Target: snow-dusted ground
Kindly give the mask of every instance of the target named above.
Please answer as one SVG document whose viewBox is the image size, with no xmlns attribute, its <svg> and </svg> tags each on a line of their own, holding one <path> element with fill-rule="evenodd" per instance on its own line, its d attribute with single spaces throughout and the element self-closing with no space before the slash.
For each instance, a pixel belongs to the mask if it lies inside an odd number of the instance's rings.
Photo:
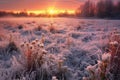
<svg viewBox="0 0 120 80">
<path fill-rule="evenodd" d="M 36 39 L 41 39 L 41 36 L 44 35 L 45 37 L 45 49 L 50 53 L 58 55 L 61 55 L 67 59 L 64 61 L 64 65 L 69 67 L 69 68 L 71 71 L 73 78 L 72 80 L 82 80 L 82 77 L 88 75 L 87 71 L 84 69 L 89 65 L 93 65 L 97 63 L 97 60 L 101 59 L 101 54 L 103 54 L 108 43 L 108 38 L 111 32 L 115 30 L 116 28 L 119 32 L 120 30 L 120 20 L 112 20 L 92 19 L 85 19 L 65 18 L 0 18 L 0 80 L 9 80 L 9 77 L 7 76 L 11 75 L 10 71 L 13 72 L 15 71 L 13 70 L 19 69 L 20 66 L 18 64 L 17 66 L 12 64 L 13 56 L 12 58 L 13 55 L 17 57 L 18 53 L 14 52 L 14 54 L 12 54 L 12 56 L 9 54 L 5 55 L 4 50 L 2 50 L 2 47 L 4 47 L 8 44 L 9 40 L 9 36 L 12 35 L 14 39 L 14 40 L 18 46 L 22 43 L 26 41 L 32 41 Z M 39 25 L 43 29 L 39 30 L 37 29 Z M 51 31 L 50 30 L 51 25 L 55 30 Z"/>
</svg>

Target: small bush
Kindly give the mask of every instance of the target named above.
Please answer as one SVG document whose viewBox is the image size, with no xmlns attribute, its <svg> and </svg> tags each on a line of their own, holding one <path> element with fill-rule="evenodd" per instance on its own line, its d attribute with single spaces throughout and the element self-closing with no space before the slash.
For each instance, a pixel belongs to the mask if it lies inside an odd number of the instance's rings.
<svg viewBox="0 0 120 80">
<path fill-rule="evenodd" d="M 14 50 L 15 51 L 19 53 L 19 51 L 18 47 L 15 42 L 13 36 L 10 34 L 9 42 L 7 46 L 6 45 L 6 49 L 5 49 L 7 54 L 12 54 Z"/>
<path fill-rule="evenodd" d="M 23 29 L 23 25 L 19 25 L 18 28 L 19 29 Z"/>
<path fill-rule="evenodd" d="M 119 68 L 120 62 L 120 35 L 118 31 L 114 31 L 114 32 L 110 34 L 109 39 L 108 49 L 108 53 L 105 53 L 101 56 L 102 58 L 96 65 L 92 66 L 91 65 L 86 68 L 87 72 L 88 71 L 90 75 L 89 77 L 83 77 L 83 80 L 120 80 L 120 66 Z"/>
<path fill-rule="evenodd" d="M 111 57 L 111 70 L 110 70 L 113 75 L 113 80 L 119 80 L 120 78 L 120 66 L 119 68 L 120 62 L 120 33 L 118 31 L 114 31 L 113 34 L 112 32 L 109 40 L 109 50 L 112 56 Z"/>
<path fill-rule="evenodd" d="M 79 25 L 76 27 L 76 31 L 77 29 L 78 31 L 82 29 L 82 27 L 83 26 Z"/>
<path fill-rule="evenodd" d="M 47 52 L 44 48 L 44 38 L 43 38 L 40 40 L 37 39 L 31 42 L 26 42 L 21 44 L 22 53 L 24 53 L 23 56 L 24 54 L 24 58 L 21 59 L 26 59 L 23 61 L 25 62 L 21 64 L 26 67 L 25 68 L 25 70 L 26 68 L 25 73 L 27 73 L 20 77 L 23 77 L 24 75 L 25 79 L 27 75 L 32 75 L 33 71 L 34 73 L 33 78 L 36 80 L 51 80 L 51 79 L 55 80 L 55 78 L 52 76 L 56 76 L 56 79 L 57 80 L 57 79 L 60 80 L 70 80 L 69 76 L 70 77 L 71 77 L 70 74 L 70 72 L 67 67 L 63 66 L 64 62 L 64 60 L 62 56 L 58 56 L 55 54 L 51 54 Z M 31 76 L 30 79 L 32 79 Z"/>
<path fill-rule="evenodd" d="M 51 23 L 49 27 L 48 26 L 48 30 L 52 33 L 55 33 L 56 31 L 55 26 L 54 28 L 53 23 Z"/>
<path fill-rule="evenodd" d="M 41 31 L 42 30 L 42 26 L 40 25 L 34 29 L 37 31 Z"/>
<path fill-rule="evenodd" d="M 109 79 L 109 76 L 107 76 L 109 73 L 109 68 L 110 64 L 111 54 L 109 53 L 104 53 L 102 56 L 102 60 L 98 61 L 99 62 L 95 65 L 94 66 L 90 65 L 85 69 L 88 71 L 89 75 L 89 77 L 83 77 L 83 80 L 105 80 Z"/>
</svg>

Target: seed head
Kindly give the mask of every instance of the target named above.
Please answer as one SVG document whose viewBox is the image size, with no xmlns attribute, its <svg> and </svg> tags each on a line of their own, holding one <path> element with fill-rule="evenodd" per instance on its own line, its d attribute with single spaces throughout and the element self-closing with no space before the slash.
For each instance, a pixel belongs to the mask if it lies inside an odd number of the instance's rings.
<svg viewBox="0 0 120 80">
<path fill-rule="evenodd" d="M 29 45 L 30 44 L 26 42 L 26 46 L 28 47 Z"/>
<path fill-rule="evenodd" d="M 89 65 L 86 69 L 88 71 L 93 71 L 93 73 L 96 69 L 96 66 Z"/>
<path fill-rule="evenodd" d="M 102 66 L 102 62 L 98 60 L 97 62 L 99 63 L 97 63 L 98 67 L 101 67 Z"/>
<path fill-rule="evenodd" d="M 88 80 L 87 77 L 83 77 L 83 79 L 81 80 Z"/>
<path fill-rule="evenodd" d="M 44 48 L 42 51 L 43 54 L 47 54 L 47 52 Z"/>
<path fill-rule="evenodd" d="M 29 47 L 32 51 L 34 49 L 33 45 L 30 45 Z"/>
<path fill-rule="evenodd" d="M 37 39 L 34 41 L 38 42 L 40 40 Z"/>
<path fill-rule="evenodd" d="M 35 43 L 36 45 L 36 41 L 32 41 L 33 46 Z"/>
<path fill-rule="evenodd" d="M 112 45 L 118 45 L 118 42 L 116 41 L 114 41 L 109 43 Z"/>
<path fill-rule="evenodd" d="M 102 61 L 104 61 L 107 62 L 105 61 L 109 62 L 111 58 L 111 54 L 109 53 L 104 53 L 102 56 Z"/>
<path fill-rule="evenodd" d="M 25 45 L 25 43 L 23 43 L 19 46 L 24 47 Z"/>
<path fill-rule="evenodd" d="M 42 47 L 43 49 L 44 45 L 43 43 L 42 43 L 40 43 L 40 47 Z"/>
<path fill-rule="evenodd" d="M 58 80 L 55 75 L 54 77 L 53 75 L 52 80 Z"/>
</svg>

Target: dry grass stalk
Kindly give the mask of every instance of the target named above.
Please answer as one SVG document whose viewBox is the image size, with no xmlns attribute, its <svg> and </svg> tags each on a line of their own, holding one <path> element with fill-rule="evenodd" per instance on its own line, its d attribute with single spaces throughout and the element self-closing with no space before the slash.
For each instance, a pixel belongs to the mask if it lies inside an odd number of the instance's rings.
<svg viewBox="0 0 120 80">
<path fill-rule="evenodd" d="M 111 53 L 112 57 L 111 55 L 111 64 L 110 62 L 111 66 L 111 71 L 113 75 L 113 79 L 115 80 L 119 80 L 120 79 L 119 75 L 120 77 L 120 66 L 119 68 L 120 62 L 120 34 L 116 29 L 112 34 L 111 32 L 111 37 L 109 41 L 109 49 Z"/>
</svg>

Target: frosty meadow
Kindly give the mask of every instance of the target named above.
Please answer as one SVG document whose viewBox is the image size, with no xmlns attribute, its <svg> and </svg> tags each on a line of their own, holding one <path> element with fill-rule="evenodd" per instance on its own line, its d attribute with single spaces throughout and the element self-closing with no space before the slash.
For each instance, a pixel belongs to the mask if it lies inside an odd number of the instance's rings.
<svg viewBox="0 0 120 80">
<path fill-rule="evenodd" d="M 114 20 L 92 19 L 86 19 L 64 18 L 26 18 L 20 17 L 22 18 L 0 18 L 0 80 L 120 80 L 120 66 L 119 68 L 120 62 L 120 20 Z"/>
</svg>

